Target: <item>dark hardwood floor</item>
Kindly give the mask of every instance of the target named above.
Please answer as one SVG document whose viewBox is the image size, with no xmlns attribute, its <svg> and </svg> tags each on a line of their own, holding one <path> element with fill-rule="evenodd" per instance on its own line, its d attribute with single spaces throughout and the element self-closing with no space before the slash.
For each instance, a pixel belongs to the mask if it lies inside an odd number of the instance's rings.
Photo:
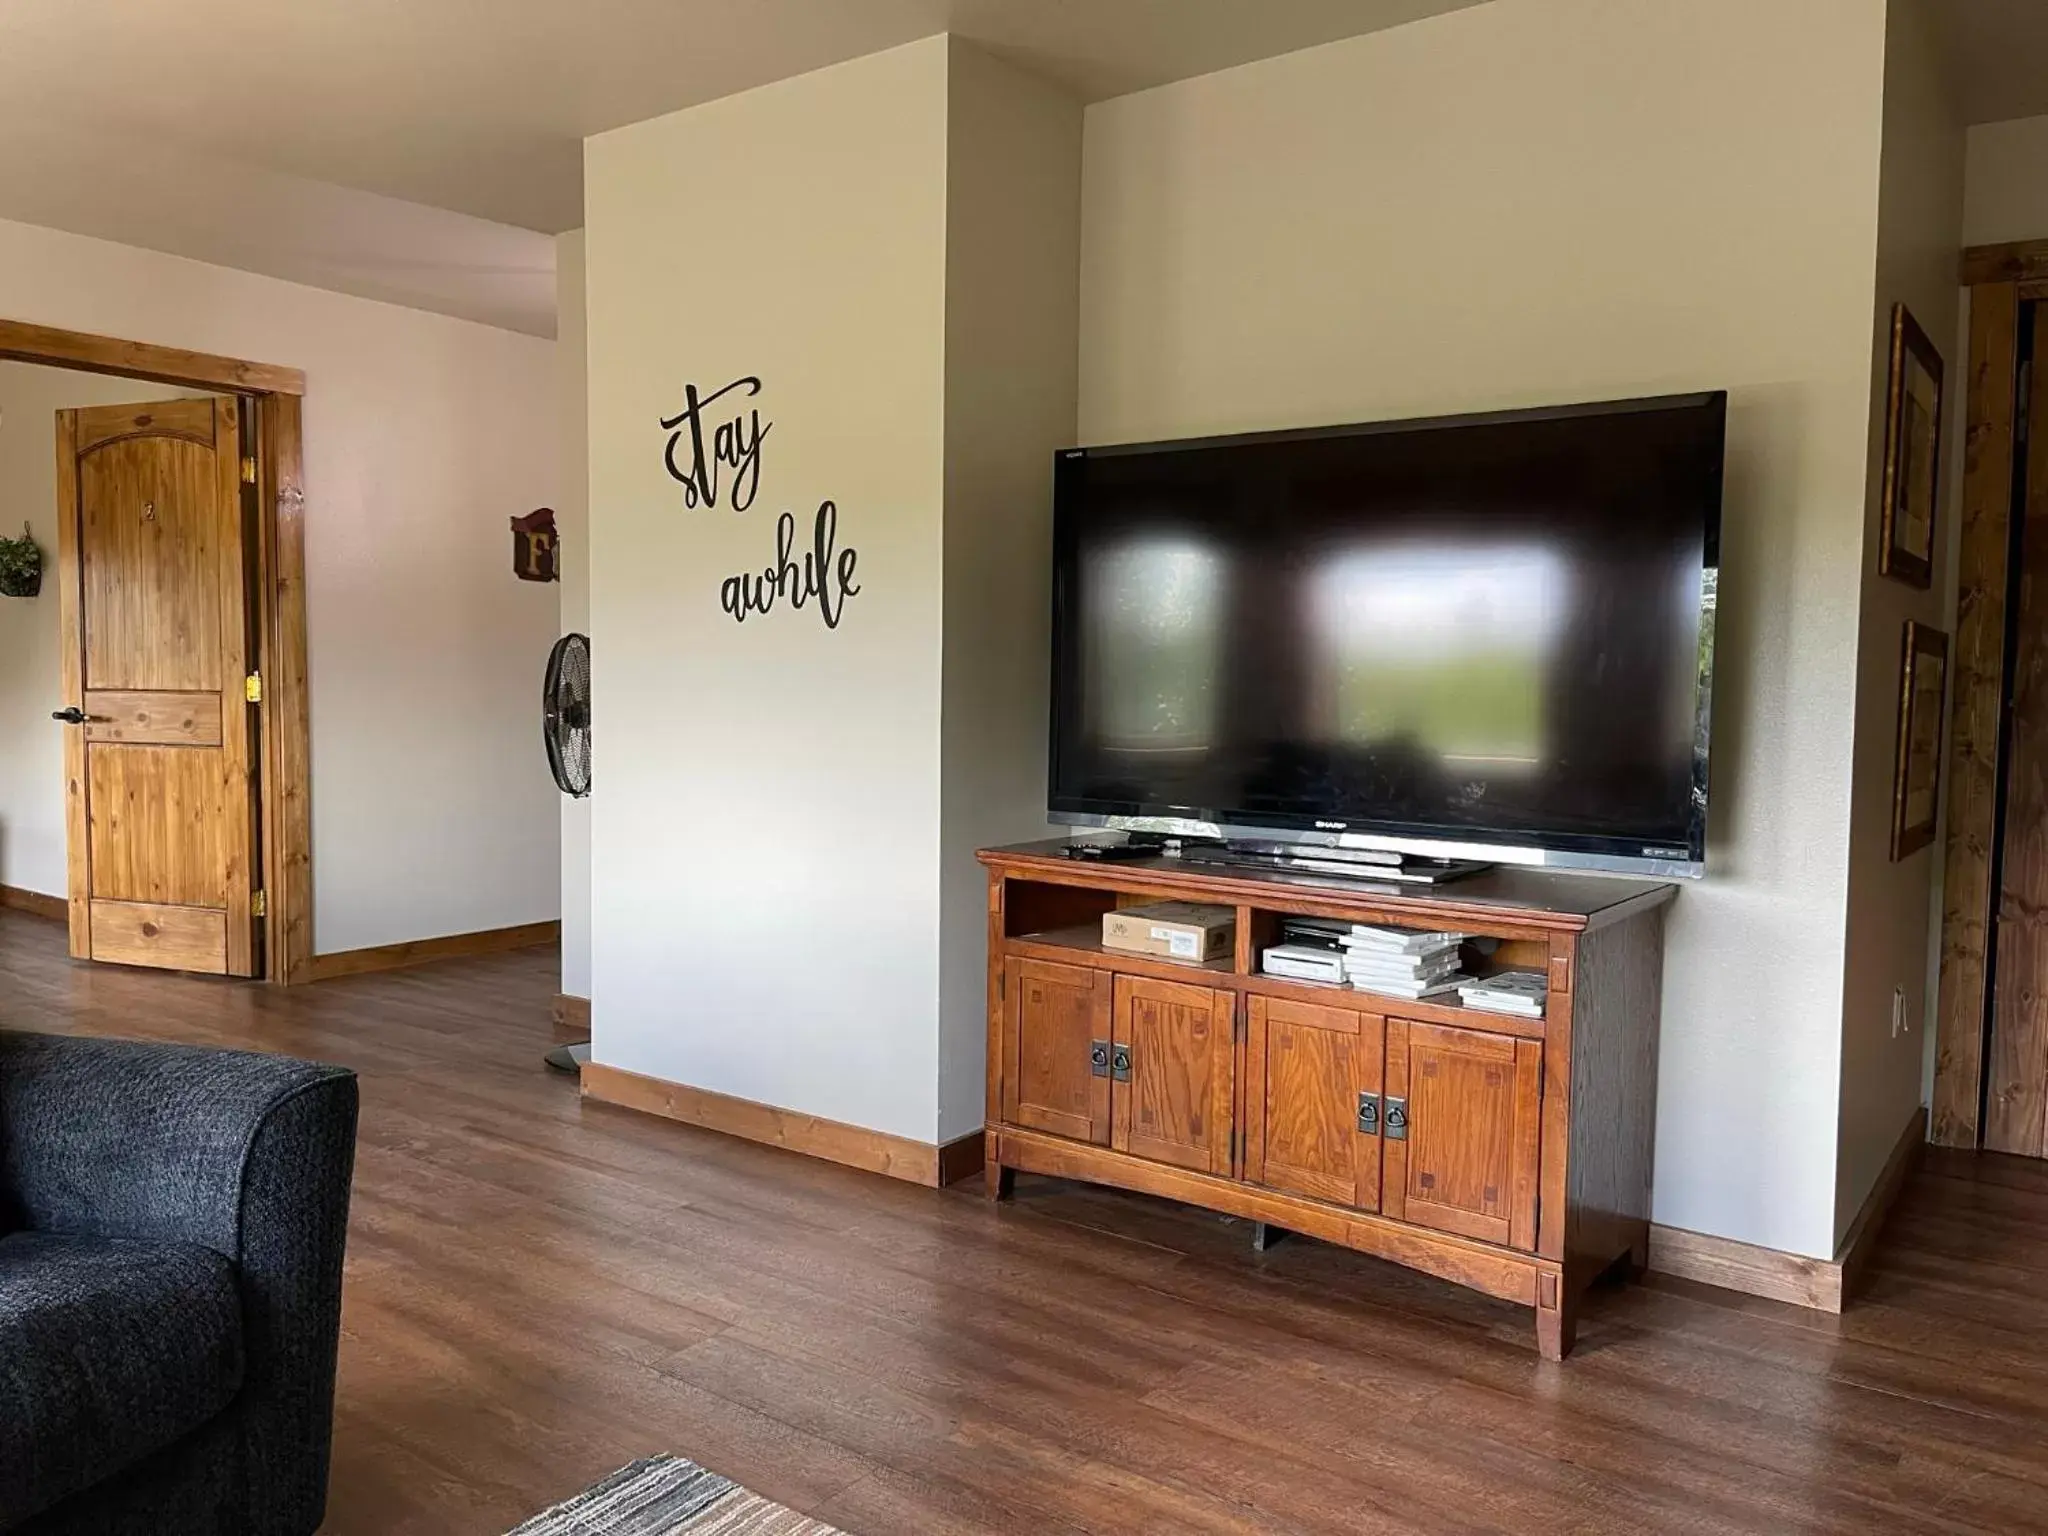
<svg viewBox="0 0 2048 1536">
<path fill-rule="evenodd" d="M 1570 1362 L 1548 1366 L 1534 1355 L 1526 1313 L 1361 1257 L 1299 1240 L 1253 1255 L 1246 1226 L 1144 1199 L 1024 1179 L 1014 1206 L 991 1209 L 972 1187 L 938 1194 L 579 1100 L 572 1083 L 543 1071 L 554 958 L 534 952 L 280 990 L 70 963 L 58 924 L 0 911 L 0 1025 L 216 1043 L 343 1061 L 362 1074 L 363 1108 L 342 1341 L 329 1532 L 497 1532 L 640 1454 L 673 1450 L 863 1536 L 937 1532 L 1870 1532 L 2048 1530 L 2048 1163 L 1934 1155 L 1903 1200 L 1861 1300 L 1839 1319 L 1666 1280 L 1595 1294 Z"/>
</svg>

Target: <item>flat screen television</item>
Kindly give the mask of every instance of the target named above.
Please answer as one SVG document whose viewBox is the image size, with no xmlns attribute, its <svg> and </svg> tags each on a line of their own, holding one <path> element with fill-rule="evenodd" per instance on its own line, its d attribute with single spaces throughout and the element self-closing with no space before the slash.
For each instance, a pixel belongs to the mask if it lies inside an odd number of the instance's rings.
<svg viewBox="0 0 2048 1536">
<path fill-rule="evenodd" d="M 1714 393 L 1506 413 L 1068 450 L 1055 457 L 1054 638 L 1049 813 L 1058 822 L 1367 846 L 1684 875 L 1704 871 L 1710 696 L 1727 397 Z"/>
</svg>

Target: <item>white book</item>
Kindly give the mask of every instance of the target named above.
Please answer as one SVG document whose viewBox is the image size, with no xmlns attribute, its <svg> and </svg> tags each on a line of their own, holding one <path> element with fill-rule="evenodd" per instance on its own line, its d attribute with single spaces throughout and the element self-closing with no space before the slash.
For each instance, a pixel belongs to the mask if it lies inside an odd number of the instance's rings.
<svg viewBox="0 0 2048 1536">
<path fill-rule="evenodd" d="M 1481 995 L 1506 999 L 1540 1002 L 1547 996 L 1547 979 L 1539 973 L 1527 971 L 1509 971 L 1492 976 L 1469 979 L 1460 990 L 1467 995 Z"/>
<path fill-rule="evenodd" d="M 1545 1009 L 1539 1004 L 1493 998 L 1461 996 L 1461 1002 L 1469 1009 L 1499 1014 L 1532 1018 L 1543 1018 Z"/>
<path fill-rule="evenodd" d="M 1457 972 L 1460 967 L 1460 959 L 1454 952 L 1424 959 L 1387 959 L 1375 957 L 1346 957 L 1342 963 L 1347 971 L 1356 974 L 1368 974 L 1399 979 L 1435 979 Z"/>
<path fill-rule="evenodd" d="M 1402 953 L 1428 952 L 1453 946 L 1464 941 L 1467 935 L 1443 931 L 1429 932 L 1354 924 L 1342 942 L 1349 948 L 1384 950 Z"/>
<path fill-rule="evenodd" d="M 1455 991 L 1455 980 L 1446 980 L 1409 984 L 1353 978 L 1350 985 L 1356 990 L 1414 1001 L 1449 993 Z"/>
</svg>

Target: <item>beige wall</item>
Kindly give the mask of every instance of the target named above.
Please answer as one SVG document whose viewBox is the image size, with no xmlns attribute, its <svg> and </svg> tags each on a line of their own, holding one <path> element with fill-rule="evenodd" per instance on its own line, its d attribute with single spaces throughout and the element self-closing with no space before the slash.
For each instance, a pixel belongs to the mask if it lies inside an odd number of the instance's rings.
<svg viewBox="0 0 2048 1536">
<path fill-rule="evenodd" d="M 296 366 L 306 371 L 307 587 L 311 697 L 315 949 L 321 953 L 554 918 L 559 909 L 557 813 L 536 726 L 539 669 L 558 621 L 555 589 L 512 579 L 507 519 L 553 500 L 559 487 L 553 342 L 20 223 L 0 222 L 0 313 L 43 324 Z"/>
<path fill-rule="evenodd" d="M 590 387 L 591 630 L 598 723 L 592 818 L 594 1055 L 601 1063 L 931 1142 L 937 1130 L 938 909 L 947 41 L 938 37 L 587 140 L 586 233 Z M 735 511 L 726 471 L 716 507 L 690 507 L 664 468 L 662 417 L 680 410 L 686 381 L 707 392 L 753 375 L 764 437 L 757 500 Z M 824 499 L 838 504 L 838 546 L 857 550 L 857 593 L 828 630 L 814 601 L 734 621 L 720 606 L 724 579 L 775 564 L 777 516 L 793 513 L 801 559 Z"/>
<path fill-rule="evenodd" d="M 1922 1038 L 1935 976 L 1929 962 L 1931 895 L 1939 876 L 1940 842 L 1895 864 L 1890 857 L 1903 625 L 1909 619 L 1941 627 L 1952 575 L 1947 540 L 1938 537 L 1934 581 L 1926 591 L 1877 574 L 1892 307 L 1902 301 L 1947 356 L 1949 388 L 1960 395 L 1965 364 L 1948 339 L 1958 335 L 1958 263 L 1964 202 L 1964 131 L 1944 74 L 1924 0 L 1891 0 L 1888 10 L 1880 195 L 1871 344 L 1870 397 L 1850 825 L 1835 1238 L 1846 1232 L 1922 1099 Z M 1953 503 L 1944 506 L 1936 527 L 1953 527 Z M 1960 437 L 1951 437 L 1945 448 L 1959 457 Z M 1894 988 L 1902 995 L 1895 1027 Z"/>
<path fill-rule="evenodd" d="M 1045 836 L 1053 450 L 1071 443 L 1075 410 L 1082 113 L 1076 99 L 956 39 L 950 53 L 947 185 L 944 586 L 941 772 L 941 1059 L 940 1140 L 966 1135 L 983 1124 L 987 1014 L 986 875 L 973 857 L 976 847 Z"/>
<path fill-rule="evenodd" d="M 1964 245 L 1999 244 L 2048 238 L 2048 116 L 1972 126 L 1967 133 L 1967 178 L 1963 238 Z"/>
<path fill-rule="evenodd" d="M 1105 442 L 1717 388 L 1731 392 L 1708 879 L 1682 893 L 1669 927 L 1655 1204 L 1657 1221 L 1811 1254 L 1832 1254 L 1853 738 L 1857 697 L 1885 13 L 1882 0 L 1684 0 L 1628 7 L 1594 0 L 1495 0 L 1494 4 L 1089 107 L 1084 142 L 1079 429 L 1083 441 Z"/>
<path fill-rule="evenodd" d="M 0 535 L 19 536 L 26 521 L 44 553 L 44 583 L 40 597 L 29 600 L 0 598 L 0 884 L 56 897 L 67 890 L 66 833 L 63 788 L 63 726 L 50 719 L 51 712 L 75 701 L 63 697 L 59 638 L 54 501 L 54 414 L 58 409 L 166 399 L 182 392 L 144 383 L 0 360 Z"/>
<path fill-rule="evenodd" d="M 594 1053 L 598 1062 L 929 1142 L 979 1127 L 986 1022 L 985 907 L 974 848 L 1042 830 L 1050 458 L 1073 431 L 1080 107 L 967 45 L 941 36 L 589 140 L 586 157 L 592 641 L 601 719 L 592 828 Z M 755 375 L 765 435 L 755 504 L 690 507 L 664 468 L 660 417 L 677 411 L 686 381 L 708 390 Z M 825 498 L 837 502 L 839 544 L 858 550 L 857 586 L 829 629 L 813 603 L 733 619 L 720 606 L 724 579 L 774 563 L 777 515 L 793 512 L 802 547 Z"/>
</svg>

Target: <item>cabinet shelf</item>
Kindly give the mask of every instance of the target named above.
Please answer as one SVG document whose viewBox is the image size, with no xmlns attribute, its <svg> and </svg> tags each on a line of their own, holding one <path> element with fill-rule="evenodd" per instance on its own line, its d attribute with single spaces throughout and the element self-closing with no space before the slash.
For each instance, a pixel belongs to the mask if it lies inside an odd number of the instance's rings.
<svg viewBox="0 0 2048 1536">
<path fill-rule="evenodd" d="M 1215 985 L 1218 978 L 1229 979 L 1234 975 L 1234 960 L 1229 954 L 1202 962 L 1174 960 L 1108 948 L 1101 942 L 1101 924 L 1074 926 L 1023 935 L 1007 942 L 1011 953 L 1028 955 L 1058 963 L 1089 965 L 1101 968 L 1168 979 L 1200 980 L 1201 984 Z"/>
<path fill-rule="evenodd" d="M 1412 1001 L 1357 989 L 1343 983 L 1322 983 L 1262 974 L 1238 974 L 1233 957 L 1223 956 L 1204 962 L 1177 961 L 1107 948 L 1101 943 L 1100 924 L 1073 926 L 1018 936 L 1005 942 L 1009 954 L 1167 980 L 1187 980 L 1246 993 L 1279 997 L 1506 1035 L 1541 1039 L 1545 1033 L 1545 1019 L 1520 1017 L 1436 1000 Z"/>
</svg>

